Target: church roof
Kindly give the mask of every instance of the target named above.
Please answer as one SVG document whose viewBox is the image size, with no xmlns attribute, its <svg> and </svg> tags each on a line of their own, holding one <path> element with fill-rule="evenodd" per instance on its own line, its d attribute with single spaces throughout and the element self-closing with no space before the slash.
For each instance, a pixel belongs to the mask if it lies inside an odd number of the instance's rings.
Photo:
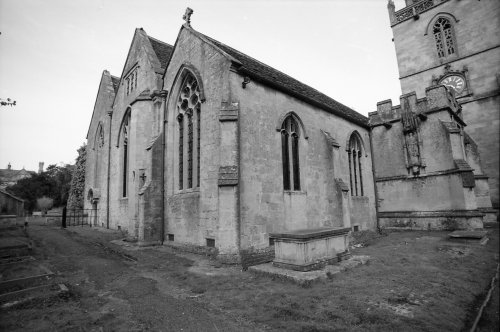
<svg viewBox="0 0 500 332">
<path fill-rule="evenodd" d="M 150 42 L 157 57 L 160 62 L 162 70 L 163 69 L 165 69 L 171 56 L 173 52 L 174 47 L 157 39 L 152 37 L 148 36 Z"/>
<path fill-rule="evenodd" d="M 220 42 L 198 32 L 201 35 L 223 51 L 241 63 L 241 66 L 237 68 L 238 72 L 250 77 L 255 80 L 282 91 L 315 106 L 323 109 L 328 112 L 332 113 L 364 127 L 368 127 L 368 118 L 311 87 L 271 67 L 251 57 Z"/>
</svg>

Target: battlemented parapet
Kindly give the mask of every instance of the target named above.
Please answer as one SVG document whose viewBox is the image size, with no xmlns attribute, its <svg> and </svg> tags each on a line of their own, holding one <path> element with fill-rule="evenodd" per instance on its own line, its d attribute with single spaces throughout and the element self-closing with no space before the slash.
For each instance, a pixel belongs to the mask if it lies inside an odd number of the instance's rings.
<svg viewBox="0 0 500 332">
<path fill-rule="evenodd" d="M 392 0 L 389 0 L 388 5 L 388 9 L 390 18 L 391 26 L 393 26 L 404 21 L 411 19 L 417 20 L 420 18 L 420 14 L 429 10 L 449 0 L 405 0 L 405 7 L 397 11 L 395 10 L 395 6 Z"/>
<path fill-rule="evenodd" d="M 450 90 L 441 84 L 426 89 L 426 97 L 418 99 L 414 92 L 400 96 L 400 105 L 393 106 L 390 99 L 378 103 L 376 112 L 369 113 L 376 185 L 378 193 L 378 214 L 380 228 L 440 229 L 459 229 L 482 228 L 484 214 L 478 208 L 478 200 L 476 196 L 476 177 L 481 178 L 485 176 L 480 169 L 476 170 L 467 161 L 472 162 L 477 169 L 480 164 L 476 150 L 465 146 L 474 141 L 464 133 L 465 124 L 461 117 L 461 109 Z M 481 202 L 485 200 L 483 195 L 489 191 L 483 187 L 484 181 L 481 185 Z"/>
</svg>

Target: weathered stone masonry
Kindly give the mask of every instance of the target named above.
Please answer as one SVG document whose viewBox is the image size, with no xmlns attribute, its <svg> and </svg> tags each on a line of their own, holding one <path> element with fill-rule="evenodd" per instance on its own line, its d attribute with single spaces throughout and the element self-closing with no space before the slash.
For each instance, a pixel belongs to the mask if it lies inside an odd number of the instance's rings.
<svg viewBox="0 0 500 332">
<path fill-rule="evenodd" d="M 425 99 L 409 92 L 401 97 L 401 106 L 393 107 L 391 101 L 380 102 L 369 119 L 306 85 L 236 50 L 196 31 L 187 23 L 181 27 L 174 47 L 150 37 L 141 29 L 136 30 L 122 74 L 119 79 L 104 71 L 88 135 L 89 156 L 87 160 L 86 192 L 90 194 L 85 207 L 98 209 L 101 225 L 125 230 L 142 245 L 166 244 L 215 254 L 225 262 L 240 262 L 246 266 L 273 258 L 273 234 L 313 234 L 318 228 L 335 235 L 340 228 L 346 247 L 347 232 L 388 227 L 429 229 L 481 227 L 485 215 L 493 220 L 487 177 L 482 170 L 479 148 L 465 132 L 460 106 L 443 85 L 427 88 Z"/>
</svg>

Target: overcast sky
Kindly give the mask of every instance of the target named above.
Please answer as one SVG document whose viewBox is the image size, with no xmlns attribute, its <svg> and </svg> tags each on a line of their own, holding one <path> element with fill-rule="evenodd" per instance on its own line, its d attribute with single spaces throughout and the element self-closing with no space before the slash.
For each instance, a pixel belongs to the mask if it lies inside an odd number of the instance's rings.
<svg viewBox="0 0 500 332">
<path fill-rule="evenodd" d="M 148 35 L 173 45 L 183 21 L 182 17 L 187 6 L 193 9 L 191 24 L 194 29 L 249 55 L 307 84 L 365 115 L 376 108 L 376 102 L 390 98 L 399 105 L 400 88 L 395 53 L 387 10 L 387 0 L 275 0 L 257 1 L 229 0 L 223 1 L 141 0 L 0 0 L 0 98 L 17 100 L 17 107 L 0 106 L 0 168 L 6 168 L 8 163 L 15 169 L 38 170 L 38 161 L 44 161 L 46 165 L 60 163 L 74 163 L 78 147 L 85 142 L 102 71 L 106 69 L 120 77 L 135 28 L 142 27 Z M 395 1 L 397 10 L 402 8 L 404 0 Z"/>
</svg>

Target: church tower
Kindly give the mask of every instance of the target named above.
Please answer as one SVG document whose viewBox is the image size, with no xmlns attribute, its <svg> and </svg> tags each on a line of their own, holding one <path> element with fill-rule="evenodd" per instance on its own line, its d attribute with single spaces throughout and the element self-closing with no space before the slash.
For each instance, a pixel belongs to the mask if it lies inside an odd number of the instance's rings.
<svg viewBox="0 0 500 332">
<path fill-rule="evenodd" d="M 461 116 L 467 125 L 465 129 L 479 146 L 483 166 L 489 180 L 493 208 L 499 209 L 499 187 L 500 83 L 500 0 L 405 0 L 405 7 L 396 11 L 393 1 L 389 0 L 388 7 L 390 22 L 393 33 L 399 71 L 399 77 L 403 95 L 416 90 L 418 99 L 425 97 L 425 88 L 432 85 L 445 85 L 454 92 L 461 109 Z"/>
</svg>

